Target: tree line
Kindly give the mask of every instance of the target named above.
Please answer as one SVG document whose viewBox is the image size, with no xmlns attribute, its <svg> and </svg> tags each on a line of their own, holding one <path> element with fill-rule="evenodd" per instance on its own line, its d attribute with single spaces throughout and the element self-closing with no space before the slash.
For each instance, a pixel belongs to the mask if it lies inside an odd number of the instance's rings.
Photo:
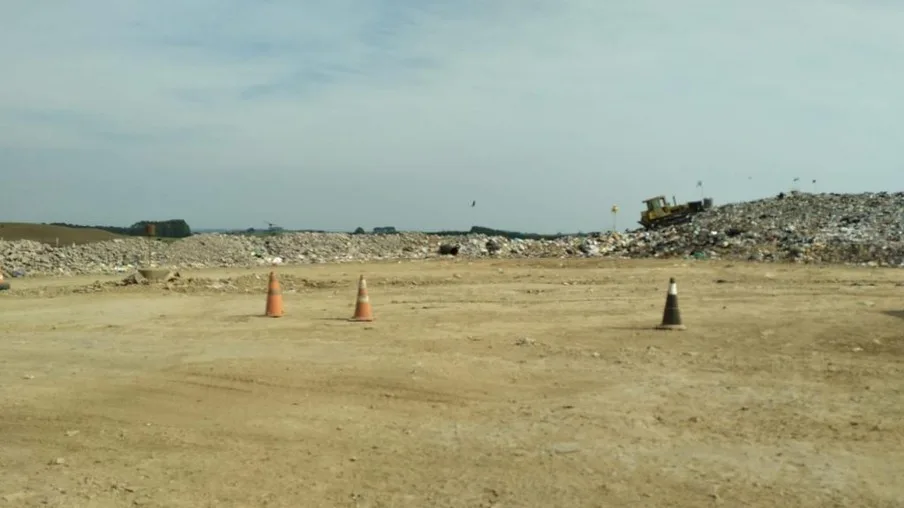
<svg viewBox="0 0 904 508">
<path fill-rule="evenodd" d="M 468 232 L 454 231 L 445 231 L 429 232 L 428 234 L 443 236 L 457 236 L 467 234 L 481 234 L 489 236 L 493 236 L 504 237 L 510 239 L 533 240 L 549 240 L 561 238 L 567 236 L 574 236 L 560 233 L 554 234 L 544 234 L 530 233 L 515 231 L 502 230 L 479 226 L 473 226 Z M 577 236 L 583 236 L 583 233 L 578 233 Z"/>
<path fill-rule="evenodd" d="M 489 236 L 494 236 L 505 237 L 511 239 L 520 239 L 545 240 L 561 238 L 565 236 L 575 236 L 575 235 L 566 235 L 561 233 L 555 234 L 541 234 L 502 230 L 479 226 L 474 226 L 468 231 L 438 231 L 424 232 L 427 234 L 441 236 L 463 236 L 469 234 L 481 234 Z M 394 227 L 377 227 L 369 234 L 392 234 L 397 232 Z M 364 228 L 358 227 L 353 234 L 368 234 Z M 583 233 L 577 233 L 576 236 L 585 236 Z"/>
<path fill-rule="evenodd" d="M 50 225 L 74 228 L 89 228 L 102 230 L 121 235 L 130 236 L 146 236 L 147 224 L 153 224 L 155 227 L 155 236 L 163 238 L 184 238 L 192 235 L 191 229 L 185 220 L 179 219 L 172 219 L 164 221 L 149 221 L 145 220 L 137 222 L 127 227 L 95 225 L 81 225 L 57 222 Z"/>
</svg>

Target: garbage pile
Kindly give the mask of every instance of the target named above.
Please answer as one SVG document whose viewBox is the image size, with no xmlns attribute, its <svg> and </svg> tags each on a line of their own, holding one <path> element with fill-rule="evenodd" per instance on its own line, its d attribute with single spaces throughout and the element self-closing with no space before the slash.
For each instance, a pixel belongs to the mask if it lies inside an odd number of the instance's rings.
<svg viewBox="0 0 904 508">
<path fill-rule="evenodd" d="M 904 193 L 818 194 L 801 193 L 781 194 L 772 198 L 718 207 L 694 218 L 693 222 L 663 231 L 656 238 L 659 253 L 671 251 L 681 254 L 761 261 L 787 261 L 817 263 L 846 263 L 882 266 L 904 266 Z"/>
<path fill-rule="evenodd" d="M 790 193 L 756 201 L 719 206 L 694 216 L 691 222 L 654 231 L 637 230 L 624 233 L 604 233 L 547 240 L 523 240 L 487 235 L 439 236 L 416 233 L 381 234 L 291 233 L 270 236 L 203 234 L 172 242 L 134 238 L 60 247 L 32 241 L 0 241 L 0 267 L 6 277 L 55 274 L 60 275 L 129 273 L 146 264 L 149 254 L 152 264 L 177 270 L 216 267 L 241 267 L 278 264 L 334 263 L 385 260 L 423 259 L 436 257 L 555 258 L 584 257 L 733 259 L 737 260 L 824 263 L 868 264 L 878 266 L 904 266 L 904 193 L 826 194 Z"/>
</svg>

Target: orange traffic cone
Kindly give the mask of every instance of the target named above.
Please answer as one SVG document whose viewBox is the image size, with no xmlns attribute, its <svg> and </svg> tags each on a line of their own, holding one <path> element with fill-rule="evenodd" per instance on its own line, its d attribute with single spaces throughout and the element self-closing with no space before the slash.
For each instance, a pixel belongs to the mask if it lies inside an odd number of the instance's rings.
<svg viewBox="0 0 904 508">
<path fill-rule="evenodd" d="M 674 278 L 670 278 L 666 302 L 664 310 L 662 322 L 656 329 L 663 330 L 685 330 L 686 328 L 682 323 L 678 302 L 677 291 L 677 285 Z"/>
<path fill-rule="evenodd" d="M 362 274 L 359 279 L 357 300 L 354 315 L 351 319 L 353 321 L 373 321 L 374 319 L 372 309 L 367 291 L 365 278 Z"/>
<path fill-rule="evenodd" d="M 269 275 L 269 280 L 266 304 L 266 316 L 271 317 L 281 317 L 283 314 L 283 303 L 281 289 L 280 285 L 275 274 L 272 270 Z"/>
</svg>

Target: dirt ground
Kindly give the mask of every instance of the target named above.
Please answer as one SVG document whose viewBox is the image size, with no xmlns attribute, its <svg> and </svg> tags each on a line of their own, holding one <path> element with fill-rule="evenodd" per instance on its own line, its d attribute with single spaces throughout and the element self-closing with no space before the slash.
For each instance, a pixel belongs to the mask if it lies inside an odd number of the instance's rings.
<svg viewBox="0 0 904 508">
<path fill-rule="evenodd" d="M 105 507 L 637 507 L 902 507 L 904 497 L 904 270 L 716 263 L 700 261 L 457 261 L 281 267 L 286 316 L 263 318 L 267 269 L 193 273 L 194 283 L 178 287 L 89 285 L 94 279 L 13 279 L 14 290 L 0 297 L 0 506 Z M 685 332 L 651 330 L 661 320 L 668 280 L 676 276 Z M 366 274 L 376 322 L 350 323 L 358 274 Z"/>
</svg>

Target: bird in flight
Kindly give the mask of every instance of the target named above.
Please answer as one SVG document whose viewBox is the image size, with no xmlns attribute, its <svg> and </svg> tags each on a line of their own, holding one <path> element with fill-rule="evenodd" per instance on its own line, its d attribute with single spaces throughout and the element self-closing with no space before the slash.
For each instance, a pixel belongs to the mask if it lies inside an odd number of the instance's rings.
<svg viewBox="0 0 904 508">
<path fill-rule="evenodd" d="M 471 207 L 475 207 L 476 205 L 476 200 L 474 200 L 473 202 L 472 200 Z"/>
</svg>

